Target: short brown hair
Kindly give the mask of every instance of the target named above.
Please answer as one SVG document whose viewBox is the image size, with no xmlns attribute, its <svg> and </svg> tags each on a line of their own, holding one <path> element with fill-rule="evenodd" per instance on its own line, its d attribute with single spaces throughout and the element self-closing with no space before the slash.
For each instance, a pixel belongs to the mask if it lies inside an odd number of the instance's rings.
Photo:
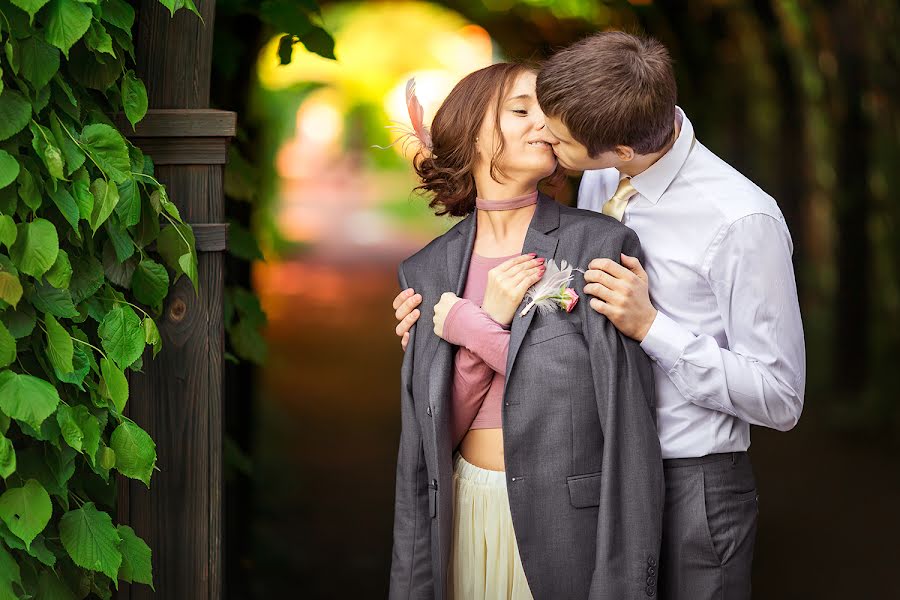
<svg viewBox="0 0 900 600">
<path fill-rule="evenodd" d="M 677 91 L 670 55 L 664 45 L 652 38 L 640 37 L 619 31 L 609 31 L 595 34 L 557 53 L 546 62 L 537 77 L 537 98 L 543 112 L 548 116 L 561 120 L 575 140 L 587 148 L 589 156 L 594 157 L 619 145 L 630 146 L 637 154 L 646 154 L 662 150 L 673 134 Z"/>
<path fill-rule="evenodd" d="M 432 151 L 419 151 L 414 160 L 414 167 L 422 182 L 416 189 L 433 193 L 429 206 L 437 209 L 436 215 L 466 216 L 475 209 L 476 188 L 473 174 L 476 162 L 475 140 L 492 101 L 495 103 L 495 127 L 500 131 L 500 108 L 507 91 L 521 73 L 534 71 L 526 65 L 513 63 L 498 63 L 471 73 L 458 82 L 437 111 L 431 124 Z M 502 134 L 499 147 L 491 158 L 490 172 L 495 181 L 498 173 L 502 175 L 496 164 L 504 152 Z"/>
</svg>

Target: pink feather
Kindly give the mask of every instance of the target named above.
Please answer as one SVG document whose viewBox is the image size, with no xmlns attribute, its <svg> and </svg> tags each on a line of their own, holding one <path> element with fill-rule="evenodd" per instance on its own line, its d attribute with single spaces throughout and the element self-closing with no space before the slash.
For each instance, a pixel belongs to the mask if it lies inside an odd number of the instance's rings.
<svg viewBox="0 0 900 600">
<path fill-rule="evenodd" d="M 424 115 L 424 109 L 415 94 L 415 79 L 411 78 L 407 81 L 406 90 L 406 101 L 411 123 L 416 135 L 425 147 L 431 148 L 431 135 L 427 128 L 423 123 Z"/>
</svg>

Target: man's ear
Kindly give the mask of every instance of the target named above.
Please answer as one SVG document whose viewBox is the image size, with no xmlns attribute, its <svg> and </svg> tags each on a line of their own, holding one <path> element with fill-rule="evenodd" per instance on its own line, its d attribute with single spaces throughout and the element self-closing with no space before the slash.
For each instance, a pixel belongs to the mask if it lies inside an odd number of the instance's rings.
<svg viewBox="0 0 900 600">
<path fill-rule="evenodd" d="M 624 162 L 628 162 L 634 158 L 635 154 L 634 150 L 629 146 L 619 145 L 614 148 L 614 151 L 619 159 Z"/>
</svg>

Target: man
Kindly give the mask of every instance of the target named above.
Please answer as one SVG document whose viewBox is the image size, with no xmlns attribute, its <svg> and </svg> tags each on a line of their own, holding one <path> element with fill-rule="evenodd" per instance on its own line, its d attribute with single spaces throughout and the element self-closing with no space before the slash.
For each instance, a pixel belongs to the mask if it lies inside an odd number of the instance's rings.
<svg viewBox="0 0 900 600">
<path fill-rule="evenodd" d="M 584 280 L 591 306 L 640 345 L 653 362 L 658 425 L 667 483 L 660 565 L 648 565 L 648 578 L 659 576 L 659 594 L 665 600 L 748 599 L 757 516 L 757 490 L 747 451 L 751 424 L 789 431 L 797 422 L 802 409 L 805 380 L 805 348 L 791 257 L 792 240 L 776 201 L 698 142 L 688 118 L 676 104 L 676 87 L 669 54 L 659 42 L 619 32 L 603 32 L 586 39 L 556 54 L 546 63 L 537 80 L 538 101 L 547 117 L 546 126 L 556 139 L 553 149 L 562 167 L 584 171 L 577 205 L 618 219 L 638 233 L 646 258 L 644 263 L 623 254 L 620 261 L 592 260 Z M 405 290 L 393 301 L 402 338 L 417 317 L 415 291 Z"/>
</svg>

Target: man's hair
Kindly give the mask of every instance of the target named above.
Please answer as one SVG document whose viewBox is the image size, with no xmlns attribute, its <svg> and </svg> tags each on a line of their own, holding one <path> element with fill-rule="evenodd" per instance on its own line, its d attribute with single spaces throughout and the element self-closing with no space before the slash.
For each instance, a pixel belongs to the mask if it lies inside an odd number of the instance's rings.
<svg viewBox="0 0 900 600">
<path fill-rule="evenodd" d="M 619 145 L 630 146 L 637 154 L 649 154 L 663 149 L 673 134 L 677 90 L 670 56 L 664 45 L 652 38 L 641 37 L 618 31 L 596 33 L 557 53 L 545 63 L 537 78 L 537 98 L 544 114 L 562 121 L 574 139 L 586 147 L 589 156 L 594 157 Z"/>
</svg>

